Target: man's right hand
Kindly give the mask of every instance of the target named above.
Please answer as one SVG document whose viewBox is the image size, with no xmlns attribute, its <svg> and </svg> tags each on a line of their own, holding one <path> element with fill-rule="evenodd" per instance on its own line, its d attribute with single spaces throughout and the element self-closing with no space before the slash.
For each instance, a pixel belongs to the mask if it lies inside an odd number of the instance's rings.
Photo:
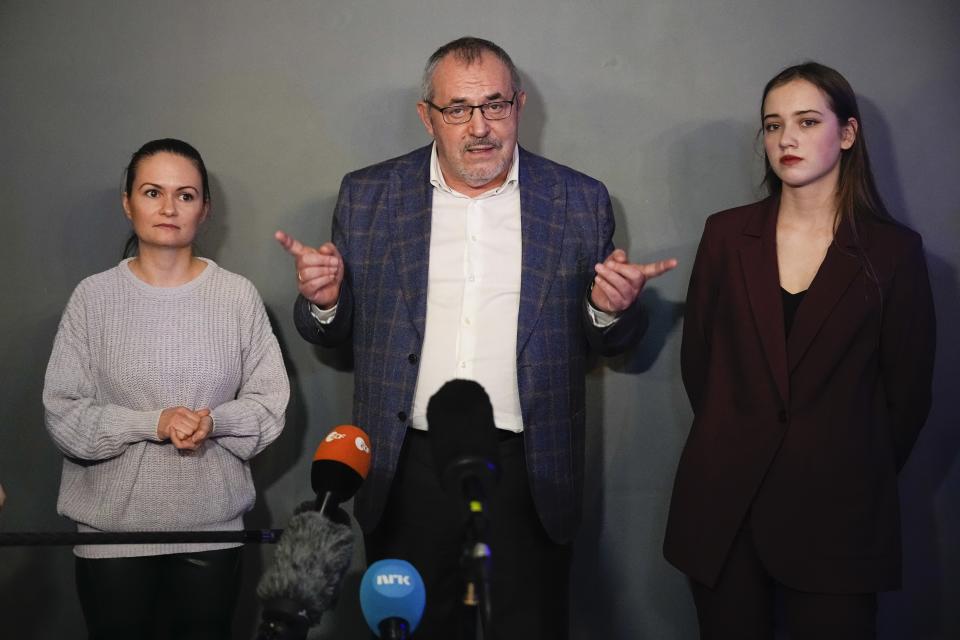
<svg viewBox="0 0 960 640">
<path fill-rule="evenodd" d="M 305 298 L 322 309 L 330 309 L 338 302 L 344 272 L 342 256 L 334 244 L 329 241 L 318 248 L 308 247 L 279 229 L 275 234 L 275 238 L 288 253 L 295 258 L 299 293 Z"/>
</svg>

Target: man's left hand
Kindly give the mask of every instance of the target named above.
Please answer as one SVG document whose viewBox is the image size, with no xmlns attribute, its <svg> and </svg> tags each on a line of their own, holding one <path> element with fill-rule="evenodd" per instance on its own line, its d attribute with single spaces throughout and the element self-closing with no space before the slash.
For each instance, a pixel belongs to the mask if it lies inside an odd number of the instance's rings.
<svg viewBox="0 0 960 640">
<path fill-rule="evenodd" d="M 625 252 L 617 248 L 603 263 L 595 265 L 596 273 L 590 297 L 591 304 L 600 311 L 613 314 L 620 314 L 634 303 L 648 280 L 659 276 L 676 267 L 678 263 L 676 259 L 668 259 L 646 264 L 629 263 Z"/>
</svg>

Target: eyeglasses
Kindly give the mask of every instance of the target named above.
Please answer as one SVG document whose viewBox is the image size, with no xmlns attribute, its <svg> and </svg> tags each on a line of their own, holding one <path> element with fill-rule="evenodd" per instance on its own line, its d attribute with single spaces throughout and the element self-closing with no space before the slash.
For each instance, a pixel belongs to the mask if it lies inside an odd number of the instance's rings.
<svg viewBox="0 0 960 640">
<path fill-rule="evenodd" d="M 430 101 L 425 101 L 429 106 L 440 112 L 445 123 L 450 124 L 465 124 L 471 120 L 475 109 L 479 109 L 485 120 L 501 120 L 510 116 L 512 112 L 512 107 L 516 99 L 517 91 L 510 100 L 489 102 L 479 105 L 457 104 L 445 107 L 440 107 Z"/>
</svg>

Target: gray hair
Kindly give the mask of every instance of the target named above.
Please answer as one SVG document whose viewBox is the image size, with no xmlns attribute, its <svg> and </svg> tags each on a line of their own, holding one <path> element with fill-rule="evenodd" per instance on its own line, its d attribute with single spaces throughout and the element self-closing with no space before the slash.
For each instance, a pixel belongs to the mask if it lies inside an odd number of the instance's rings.
<svg viewBox="0 0 960 640">
<path fill-rule="evenodd" d="M 428 60 L 423 73 L 421 89 L 421 100 L 430 102 L 434 96 L 432 82 L 434 73 L 438 65 L 447 55 L 452 54 L 460 61 L 469 65 L 479 60 L 484 52 L 488 52 L 498 58 L 509 70 L 511 78 L 512 90 L 517 93 L 521 88 L 521 79 L 517 68 L 508 54 L 499 46 L 488 40 L 469 36 L 457 39 L 442 46 L 433 53 Z"/>
</svg>

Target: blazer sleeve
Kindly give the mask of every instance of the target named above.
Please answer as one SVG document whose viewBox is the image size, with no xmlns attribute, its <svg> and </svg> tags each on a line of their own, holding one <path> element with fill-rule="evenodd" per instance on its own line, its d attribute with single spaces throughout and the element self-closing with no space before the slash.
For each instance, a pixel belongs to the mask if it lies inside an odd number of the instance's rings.
<svg viewBox="0 0 960 640">
<path fill-rule="evenodd" d="M 340 252 L 344 262 L 344 276 L 337 305 L 337 310 L 330 324 L 320 325 L 311 313 L 311 303 L 301 295 L 297 297 L 294 307 L 294 323 L 301 336 L 307 341 L 326 347 L 335 347 L 345 343 L 350 337 L 352 331 L 354 298 L 352 292 L 352 279 L 350 267 L 350 250 L 348 233 L 351 208 L 351 192 L 350 175 L 342 180 L 332 224 L 332 241 Z"/>
<path fill-rule="evenodd" d="M 889 423 L 894 441 L 898 471 L 903 467 L 929 412 L 932 398 L 932 382 L 936 336 L 935 316 L 931 288 L 920 236 L 913 236 L 914 240 L 895 270 L 887 296 L 883 301 L 883 315 L 880 340 L 880 364 Z"/>
<path fill-rule="evenodd" d="M 597 327 L 593 322 L 587 307 L 592 287 L 588 287 L 583 298 L 581 317 L 581 322 L 588 342 L 594 351 L 605 357 L 619 354 L 641 339 L 648 327 L 648 316 L 640 301 L 642 291 L 634 303 L 619 316 L 613 324 L 603 328 Z M 598 190 L 596 207 L 598 223 L 597 253 L 594 257 L 595 262 L 602 263 L 614 250 L 613 237 L 615 230 L 615 220 L 607 188 L 600 182 Z M 590 283 L 595 277 L 595 272 L 591 269 Z"/>
<path fill-rule="evenodd" d="M 708 219 L 697 251 L 691 274 L 684 310 L 681 351 L 681 372 L 682 380 L 692 408 L 696 415 L 704 399 L 710 352 L 710 340 L 717 285 L 715 279 L 718 275 L 719 269 L 717 262 L 713 227 Z"/>
</svg>

